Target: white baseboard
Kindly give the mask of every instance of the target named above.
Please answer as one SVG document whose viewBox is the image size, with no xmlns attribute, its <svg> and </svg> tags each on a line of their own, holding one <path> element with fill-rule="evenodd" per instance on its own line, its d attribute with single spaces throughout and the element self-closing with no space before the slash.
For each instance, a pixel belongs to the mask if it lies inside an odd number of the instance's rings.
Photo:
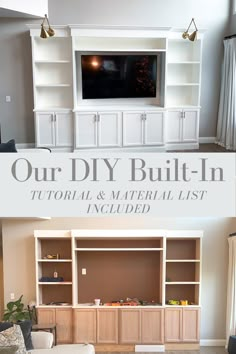
<svg viewBox="0 0 236 354">
<path fill-rule="evenodd" d="M 216 139 L 216 137 L 200 137 L 199 139 L 199 143 L 204 144 L 211 143 L 215 143 Z"/>
<path fill-rule="evenodd" d="M 196 143 L 192 142 L 194 143 L 167 143 L 166 146 L 166 151 L 175 150 L 194 150 L 199 148 L 199 145 L 196 141 Z"/>
<path fill-rule="evenodd" d="M 165 352 L 165 346 L 163 345 L 135 345 L 135 352 Z"/>
<path fill-rule="evenodd" d="M 205 346 L 216 347 L 224 347 L 226 343 L 226 340 L 224 339 L 204 339 L 200 340 L 200 346 L 205 347 Z"/>
</svg>

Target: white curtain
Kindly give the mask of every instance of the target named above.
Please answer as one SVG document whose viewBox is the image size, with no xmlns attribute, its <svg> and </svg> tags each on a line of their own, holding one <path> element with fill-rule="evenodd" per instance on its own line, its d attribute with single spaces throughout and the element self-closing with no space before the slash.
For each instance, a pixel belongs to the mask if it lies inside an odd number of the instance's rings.
<svg viewBox="0 0 236 354">
<path fill-rule="evenodd" d="M 229 257 L 228 276 L 227 297 L 227 303 L 226 324 L 226 340 L 228 343 L 229 336 L 232 335 L 236 335 L 236 236 L 235 236 L 228 238 L 229 248 Z"/>
<path fill-rule="evenodd" d="M 222 77 L 220 97 L 219 110 L 218 114 L 217 137 L 216 141 L 219 145 L 223 146 L 227 149 L 236 150 L 236 38 L 232 38 L 224 40 L 224 56 Z"/>
</svg>

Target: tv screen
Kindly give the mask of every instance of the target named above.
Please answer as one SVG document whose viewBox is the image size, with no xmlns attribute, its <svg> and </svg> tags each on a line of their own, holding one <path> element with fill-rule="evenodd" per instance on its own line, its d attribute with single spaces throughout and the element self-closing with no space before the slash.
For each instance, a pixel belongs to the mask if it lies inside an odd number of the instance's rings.
<svg viewBox="0 0 236 354">
<path fill-rule="evenodd" d="M 82 95 L 83 99 L 100 99 L 123 98 L 135 98 L 156 97 L 157 65 L 157 55 L 138 55 L 81 55 L 82 79 Z"/>
</svg>

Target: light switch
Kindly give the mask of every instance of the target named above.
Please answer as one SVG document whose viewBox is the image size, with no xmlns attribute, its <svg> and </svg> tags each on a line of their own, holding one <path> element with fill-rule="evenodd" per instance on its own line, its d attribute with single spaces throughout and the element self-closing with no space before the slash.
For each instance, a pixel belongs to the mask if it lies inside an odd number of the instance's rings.
<svg viewBox="0 0 236 354">
<path fill-rule="evenodd" d="M 10 293 L 10 299 L 13 300 L 15 299 L 15 294 L 14 293 Z"/>
<path fill-rule="evenodd" d="M 11 102 L 11 96 L 6 96 L 6 102 L 9 102 L 7 103 Z"/>
<path fill-rule="evenodd" d="M 82 268 L 82 275 L 86 275 L 86 268 Z"/>
</svg>

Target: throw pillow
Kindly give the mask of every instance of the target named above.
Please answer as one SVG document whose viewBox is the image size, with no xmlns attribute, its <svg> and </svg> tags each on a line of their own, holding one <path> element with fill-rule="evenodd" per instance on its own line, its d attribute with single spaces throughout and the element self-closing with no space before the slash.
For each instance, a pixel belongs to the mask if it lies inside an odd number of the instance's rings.
<svg viewBox="0 0 236 354">
<path fill-rule="evenodd" d="M 25 320 L 17 323 L 21 328 L 24 339 L 26 350 L 30 350 L 34 348 L 33 347 L 31 335 L 32 323 L 30 320 Z M 13 323 L 9 322 L 0 322 L 0 332 L 1 332 L 13 326 Z"/>
<path fill-rule="evenodd" d="M 0 346 L 0 353 L 3 354 L 16 354 L 17 350 L 18 350 L 18 346 L 14 346 L 16 345 L 12 346 Z"/>
<path fill-rule="evenodd" d="M 21 329 L 19 325 L 13 325 L 13 327 L 9 328 L 4 331 L 0 332 L 0 347 L 3 346 L 14 346 L 14 345 L 18 346 L 17 354 L 26 354 L 26 350 L 25 346 L 24 339 Z"/>
<path fill-rule="evenodd" d="M 0 153 L 8 153 L 17 152 L 15 145 L 15 141 L 16 140 L 12 139 L 10 140 L 6 143 L 1 143 L 0 146 Z"/>
<path fill-rule="evenodd" d="M 26 350 L 30 350 L 33 349 L 32 338 L 31 339 L 32 322 L 29 320 L 23 320 L 25 321 L 18 322 L 17 325 L 19 325 L 21 328 L 24 339 Z"/>
</svg>

